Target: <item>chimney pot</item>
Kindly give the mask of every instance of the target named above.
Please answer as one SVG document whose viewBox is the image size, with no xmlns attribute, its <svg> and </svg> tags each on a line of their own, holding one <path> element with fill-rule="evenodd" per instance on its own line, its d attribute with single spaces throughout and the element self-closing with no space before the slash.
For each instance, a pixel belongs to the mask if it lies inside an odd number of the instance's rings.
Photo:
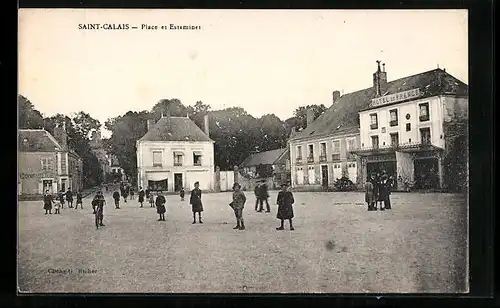
<svg viewBox="0 0 500 308">
<path fill-rule="evenodd" d="M 209 131 L 209 117 L 207 113 L 204 117 L 204 132 L 208 135 L 206 136 L 210 136 Z"/>
<path fill-rule="evenodd" d="M 308 127 L 314 120 L 314 113 L 312 109 L 310 108 L 308 108 L 306 113 L 307 125 Z"/>
<path fill-rule="evenodd" d="M 340 91 L 333 91 L 333 103 L 335 103 L 340 97 Z"/>
</svg>

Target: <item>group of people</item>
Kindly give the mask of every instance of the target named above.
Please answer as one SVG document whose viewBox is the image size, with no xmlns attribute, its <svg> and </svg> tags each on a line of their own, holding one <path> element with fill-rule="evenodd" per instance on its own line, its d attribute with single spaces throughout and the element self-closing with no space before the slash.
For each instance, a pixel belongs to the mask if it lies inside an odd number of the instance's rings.
<svg viewBox="0 0 500 308">
<path fill-rule="evenodd" d="M 382 212 L 387 209 L 391 209 L 390 195 L 393 187 L 394 187 L 394 178 L 390 176 L 389 177 L 384 169 L 381 173 L 372 173 L 368 178 L 365 184 L 365 201 L 368 207 L 368 211 L 377 211 L 379 207 Z"/>
<path fill-rule="evenodd" d="M 264 183 L 258 183 L 255 187 L 254 192 L 256 198 L 255 207 L 255 211 L 259 212 L 263 212 L 263 207 L 264 201 L 266 204 L 266 212 L 269 213 L 270 211 L 270 206 L 268 201 L 269 195 L 268 190 L 268 186 Z"/>
<path fill-rule="evenodd" d="M 73 208 L 73 203 L 74 201 L 72 189 L 68 189 L 66 192 L 62 189 L 55 197 L 48 191 L 50 190 L 45 190 L 43 198 L 45 214 L 52 214 L 52 209 L 54 208 L 56 214 L 60 214 L 60 209 L 64 207 L 66 201 L 69 208 Z M 81 191 L 77 191 L 76 196 L 76 204 L 74 208 L 77 209 L 79 204 L 82 210 L 83 208 L 83 203 L 82 201 L 83 197 Z"/>
</svg>

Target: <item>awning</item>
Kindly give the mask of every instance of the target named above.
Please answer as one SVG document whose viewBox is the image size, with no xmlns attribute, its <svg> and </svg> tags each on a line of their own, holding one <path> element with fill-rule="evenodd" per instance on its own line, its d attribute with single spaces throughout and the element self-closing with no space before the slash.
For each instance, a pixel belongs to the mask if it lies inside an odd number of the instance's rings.
<svg viewBox="0 0 500 308">
<path fill-rule="evenodd" d="M 160 181 L 168 179 L 169 173 L 167 172 L 147 172 L 146 175 L 146 179 L 152 181 Z"/>
</svg>

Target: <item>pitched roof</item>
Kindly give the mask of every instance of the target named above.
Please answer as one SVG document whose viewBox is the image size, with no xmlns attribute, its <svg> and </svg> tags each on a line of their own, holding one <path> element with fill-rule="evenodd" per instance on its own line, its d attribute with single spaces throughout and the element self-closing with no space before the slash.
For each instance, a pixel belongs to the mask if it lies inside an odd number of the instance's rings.
<svg viewBox="0 0 500 308">
<path fill-rule="evenodd" d="M 258 153 L 248 156 L 239 166 L 244 167 L 257 166 L 261 164 L 266 165 L 271 165 L 275 164 L 278 159 L 289 149 L 287 148 L 283 148 L 279 149 L 268 151 Z"/>
<path fill-rule="evenodd" d="M 206 133 L 201 129 L 190 119 L 186 117 L 180 117 L 166 116 L 168 117 L 163 117 L 155 124 L 149 130 L 139 141 L 212 141 Z"/>
<path fill-rule="evenodd" d="M 360 111 L 368 109 L 372 98 L 376 98 L 376 93 L 375 88 L 371 87 L 365 89 L 343 95 L 328 109 L 307 127 L 301 131 L 295 132 L 291 135 L 291 140 L 315 136 L 327 135 L 356 133 L 359 131 L 358 114 Z M 441 69 L 435 69 L 433 70 L 410 76 L 388 82 L 386 90 L 382 95 L 387 95 L 405 91 L 417 88 L 423 93 L 422 97 L 427 97 L 444 94 L 463 95 L 468 95 L 468 90 L 467 85 Z"/>
<path fill-rule="evenodd" d="M 57 150 L 62 151 L 63 149 L 59 143 L 56 140 L 50 133 L 43 129 L 20 129 L 18 136 L 19 152 L 53 152 Z"/>
</svg>

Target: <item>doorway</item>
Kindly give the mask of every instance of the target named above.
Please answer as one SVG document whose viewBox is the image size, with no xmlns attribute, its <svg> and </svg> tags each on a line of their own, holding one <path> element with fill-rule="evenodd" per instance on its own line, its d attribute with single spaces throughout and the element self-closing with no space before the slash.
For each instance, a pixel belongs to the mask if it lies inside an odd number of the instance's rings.
<svg viewBox="0 0 500 308">
<path fill-rule="evenodd" d="M 65 192 L 66 190 L 66 180 L 64 179 L 62 180 L 61 181 L 61 191 Z"/>
<path fill-rule="evenodd" d="M 328 167 L 327 165 L 323 165 L 321 166 L 322 178 L 322 186 L 325 190 L 326 189 L 328 188 Z"/>
<path fill-rule="evenodd" d="M 174 173 L 174 191 L 176 192 L 180 191 L 183 186 L 183 174 L 181 173 Z"/>
</svg>

